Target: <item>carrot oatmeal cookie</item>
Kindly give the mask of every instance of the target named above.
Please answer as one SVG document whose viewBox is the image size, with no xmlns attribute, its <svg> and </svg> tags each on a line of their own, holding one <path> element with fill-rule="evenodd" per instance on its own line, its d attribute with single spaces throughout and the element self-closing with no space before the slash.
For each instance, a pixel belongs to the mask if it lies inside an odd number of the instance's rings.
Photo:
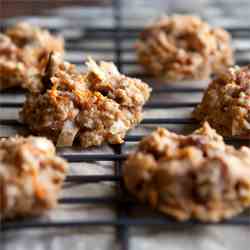
<svg viewBox="0 0 250 250">
<path fill-rule="evenodd" d="M 227 136 L 236 136 L 250 139 L 250 66 L 240 67 L 235 66 L 235 67 L 230 68 L 220 74 L 209 86 L 205 93 L 200 105 L 199 104 L 194 113 L 194 117 L 201 121 L 207 120 L 220 134 Z"/>
<path fill-rule="evenodd" d="M 148 73 L 157 77 L 162 77 L 168 80 L 201 79 L 207 79 L 210 75 L 218 72 L 222 69 L 233 64 L 233 52 L 231 46 L 231 38 L 228 32 L 220 28 L 213 28 L 199 18 L 194 16 L 173 15 L 175 16 L 165 17 L 145 29 L 140 35 L 140 37 L 136 45 L 139 63 L 143 66 Z"/>
<path fill-rule="evenodd" d="M 21 112 L 21 118 L 29 127 L 34 133 L 47 136 L 53 140 L 59 146 L 71 146 L 76 139 L 80 141 L 81 146 L 85 148 L 102 144 L 104 142 L 115 144 L 122 143 L 127 131 L 137 125 L 142 120 L 142 110 L 143 106 L 150 96 L 150 89 L 147 84 L 138 79 L 126 77 L 119 72 L 113 63 L 102 62 L 98 65 L 91 59 L 86 63 L 88 68 L 87 72 L 83 73 L 78 72 L 75 66 L 66 62 L 63 62 L 61 57 L 57 54 L 52 54 L 49 59 L 45 76 L 43 78 L 44 89 L 41 93 L 29 94 Z"/>
<path fill-rule="evenodd" d="M 34 27 L 27 23 L 20 23 L 9 29 L 3 34 L 0 33 L 0 90 L 3 89 L 19 86 L 29 89 L 31 91 L 38 91 L 41 87 L 40 75 L 44 60 L 52 50 L 62 54 L 64 50 L 64 42 L 62 38 L 51 35 L 47 30 L 43 30 L 39 28 Z"/>
<path fill-rule="evenodd" d="M 0 218 L 8 219 L 16 217 L 34 215 L 39 215 L 56 206 L 58 195 L 67 172 L 68 166 L 64 160 L 55 155 L 55 148 L 51 141 L 45 138 L 31 136 L 26 138 L 22 137 L 14 137 L 6 139 L 0 139 Z"/>
<path fill-rule="evenodd" d="M 164 213 L 172 216 L 179 220 L 187 220 L 193 218 L 203 221 L 217 222 L 221 220 L 231 218 L 250 206 L 250 149 L 246 147 L 242 147 L 238 150 L 231 146 L 225 145 L 221 136 L 217 134 L 215 130 L 211 129 L 207 122 L 201 128 L 192 134 L 187 136 L 179 135 L 172 133 L 165 129 L 160 128 L 142 140 L 136 152 L 130 155 L 124 166 L 124 179 L 127 189 L 141 201 L 150 203 L 152 207 L 157 209 Z"/>
</svg>

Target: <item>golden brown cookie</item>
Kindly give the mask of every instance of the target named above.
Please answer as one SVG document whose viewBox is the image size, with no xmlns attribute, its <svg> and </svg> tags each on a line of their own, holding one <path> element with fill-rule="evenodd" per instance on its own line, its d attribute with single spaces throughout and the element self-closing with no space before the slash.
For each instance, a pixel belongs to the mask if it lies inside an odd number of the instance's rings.
<svg viewBox="0 0 250 250">
<path fill-rule="evenodd" d="M 233 65 L 233 52 L 231 46 L 231 37 L 225 30 L 218 28 L 213 28 L 208 24 L 197 17 L 193 16 L 177 15 L 168 16 L 161 19 L 148 27 L 141 33 L 136 45 L 138 58 L 139 63 L 142 65 L 147 73 L 159 78 L 164 78 L 168 80 L 201 79 L 207 79 L 212 74 L 219 72 L 226 67 Z"/>
<path fill-rule="evenodd" d="M 227 136 L 236 136 L 250 139 L 250 66 L 240 67 L 235 66 L 220 73 L 218 77 L 213 81 L 211 83 L 205 92 L 202 100 L 196 109 L 193 114 L 196 119 L 200 121 L 208 121 L 212 127 L 216 129 L 221 134 Z"/>
<path fill-rule="evenodd" d="M 43 83 L 45 87 L 43 91 L 37 94 L 29 94 L 21 112 L 21 117 L 24 123 L 28 125 L 32 132 L 49 137 L 55 141 L 58 146 L 71 146 L 76 139 L 80 141 L 81 146 L 85 148 L 98 145 L 107 142 L 113 144 L 117 144 L 122 143 L 127 131 L 137 125 L 142 120 L 142 110 L 143 106 L 150 96 L 151 89 L 147 85 L 138 79 L 127 77 L 119 72 L 114 64 L 105 62 L 97 64 L 91 59 L 86 63 L 88 68 L 87 72 L 83 73 L 79 72 L 74 65 L 64 62 L 58 55 L 52 54 L 48 63 L 46 74 L 43 79 Z"/>
<path fill-rule="evenodd" d="M 221 136 L 216 133 L 206 122 L 200 129 L 188 136 L 178 135 L 162 128 L 158 129 L 150 135 L 144 138 L 140 143 L 136 151 L 130 155 L 125 163 L 123 172 L 125 184 L 128 190 L 142 202 L 150 203 L 151 207 L 156 209 L 179 220 L 187 220 L 193 218 L 203 221 L 217 222 L 221 220 L 230 218 L 240 213 L 246 208 L 250 207 L 250 149 L 246 147 L 242 147 L 238 150 L 231 146 L 226 145 Z"/>
<path fill-rule="evenodd" d="M 55 154 L 55 148 L 51 141 L 45 138 L 37 137 L 14 137 L 6 139 L 0 139 L 0 146 L 0 218 L 10 218 L 27 216 L 32 215 L 39 215 L 56 206 L 59 192 L 67 172 L 68 166 L 66 162 Z"/>
<path fill-rule="evenodd" d="M 0 34 L 0 90 L 13 87 L 21 87 L 36 92 L 40 90 L 41 86 L 40 76 L 43 68 L 43 62 L 52 51 L 64 54 L 64 40 L 51 34 L 47 31 L 31 25 L 27 23 L 18 23 L 17 25 L 6 30 L 5 34 Z"/>
</svg>

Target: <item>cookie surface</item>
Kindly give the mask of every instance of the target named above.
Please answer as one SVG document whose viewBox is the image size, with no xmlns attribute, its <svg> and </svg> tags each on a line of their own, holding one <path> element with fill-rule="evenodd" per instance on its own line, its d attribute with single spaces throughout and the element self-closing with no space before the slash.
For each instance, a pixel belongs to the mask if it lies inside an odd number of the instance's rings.
<svg viewBox="0 0 250 250">
<path fill-rule="evenodd" d="M 128 190 L 142 202 L 148 203 L 154 208 L 179 220 L 197 219 L 203 221 L 207 221 L 216 222 L 225 219 L 231 218 L 244 210 L 244 208 L 250 207 L 250 149 L 244 146 L 238 150 L 231 146 L 226 145 L 221 137 L 206 122 L 201 128 L 192 134 L 187 136 L 179 135 L 172 133 L 165 129 L 160 128 L 142 140 L 135 152 L 131 154 L 125 163 L 123 172 L 125 184 Z"/>
<path fill-rule="evenodd" d="M 40 83 L 40 74 L 43 67 L 43 58 L 46 58 L 53 51 L 60 53 L 64 53 L 64 40 L 51 34 L 47 31 L 31 25 L 27 23 L 18 23 L 17 25 L 7 29 L 5 33 L 0 35 L 0 89 L 4 89 L 14 87 L 20 87 L 28 89 L 28 90 L 37 92 L 42 87 Z"/>
<path fill-rule="evenodd" d="M 250 66 L 247 66 L 240 68 L 236 66 L 226 70 L 226 71 L 220 73 L 218 77 L 213 81 L 211 83 L 205 92 L 202 101 L 195 110 L 193 114 L 196 119 L 200 121 L 204 121 L 207 120 L 210 124 L 213 127 L 221 134 L 227 136 L 236 136 L 250 139 Z"/>
<path fill-rule="evenodd" d="M 98 65 L 91 59 L 87 64 L 88 70 L 84 73 L 79 72 L 74 65 L 64 62 L 59 55 L 55 54 L 51 56 L 47 66 L 47 71 L 43 81 L 46 88 L 40 94 L 32 94 L 28 96 L 21 112 L 21 118 L 26 125 L 35 133 L 49 137 L 56 142 L 58 146 L 71 146 L 75 140 L 80 141 L 81 146 L 85 148 L 99 145 L 105 142 L 113 144 L 117 144 L 122 143 L 127 131 L 137 125 L 142 120 L 142 110 L 143 106 L 150 96 L 151 89 L 139 79 L 131 78 L 122 75 L 112 63 L 102 62 Z"/>
<path fill-rule="evenodd" d="M 213 28 L 199 18 L 194 16 L 189 16 L 175 15 L 173 16 L 165 17 L 156 22 L 148 27 L 141 33 L 136 46 L 137 48 L 138 61 L 144 68 L 147 73 L 159 78 L 164 78 L 168 80 L 203 79 L 208 79 L 210 75 L 216 73 L 233 64 L 233 52 L 231 46 L 231 37 L 225 30 L 218 28 Z"/>
<path fill-rule="evenodd" d="M 59 193 L 67 172 L 68 164 L 62 159 L 55 154 L 55 148 L 51 141 L 40 137 L 30 137 L 25 138 L 21 137 L 14 137 L 0 140 L 0 205 L 1 209 L 0 213 L 0 217 L 6 219 L 26 216 L 39 215 L 56 206 Z"/>
</svg>

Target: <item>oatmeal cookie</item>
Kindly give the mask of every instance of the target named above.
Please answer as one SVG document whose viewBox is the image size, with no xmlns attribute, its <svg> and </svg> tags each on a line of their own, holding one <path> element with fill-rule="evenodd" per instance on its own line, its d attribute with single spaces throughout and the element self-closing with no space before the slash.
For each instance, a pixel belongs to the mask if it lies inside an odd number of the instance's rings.
<svg viewBox="0 0 250 250">
<path fill-rule="evenodd" d="M 238 150 L 231 146 L 225 144 L 222 137 L 206 123 L 199 129 L 189 136 L 178 135 L 162 128 L 158 129 L 150 135 L 144 138 L 140 143 L 137 150 L 129 156 L 124 166 L 124 179 L 126 188 L 141 201 L 149 203 L 154 208 L 179 220 L 187 220 L 192 218 L 204 221 L 217 222 L 221 220 L 231 218 L 250 206 L 250 149 L 246 147 L 242 147 Z"/>
<path fill-rule="evenodd" d="M 64 160 L 55 155 L 55 148 L 51 141 L 45 138 L 31 136 L 26 138 L 22 137 L 14 137 L 6 139 L 0 139 L 0 208 L 1 206 L 0 217 L 6 219 L 23 216 L 35 215 L 39 215 L 56 206 L 58 195 L 67 172 L 68 166 Z"/>
<path fill-rule="evenodd" d="M 61 57 L 57 54 L 52 54 L 49 59 L 45 76 L 43 78 L 44 89 L 39 93 L 29 95 L 25 103 L 21 112 L 21 118 L 29 127 L 34 133 L 46 136 L 50 138 L 56 142 L 57 146 L 71 146 L 77 138 L 80 142 L 82 147 L 86 148 L 92 146 L 100 145 L 104 142 L 115 144 L 122 143 L 127 131 L 132 128 L 140 122 L 142 118 L 142 110 L 143 106 L 150 96 L 150 88 L 139 79 L 131 78 L 122 75 L 112 63 L 102 62 L 98 65 L 91 59 L 86 63 L 88 68 L 87 72 L 83 73 L 78 72 L 75 66 L 63 61 Z"/>
<path fill-rule="evenodd" d="M 138 58 L 139 63 L 143 66 L 147 73 L 157 77 L 164 78 L 168 80 L 201 79 L 207 79 L 210 75 L 218 72 L 228 66 L 232 65 L 234 61 L 233 56 L 233 52 L 231 46 L 231 38 L 228 32 L 220 28 L 213 28 L 199 18 L 194 16 L 189 16 L 175 15 L 168 17 L 169 16 L 163 18 L 146 28 L 140 35 L 140 37 L 136 45 Z"/>
<path fill-rule="evenodd" d="M 197 107 L 193 114 L 196 119 L 202 121 L 206 120 L 221 134 L 227 136 L 236 136 L 250 139 L 250 66 L 240 67 L 235 66 L 224 71 L 213 81 L 211 83 L 205 92 L 202 101 Z"/>
<path fill-rule="evenodd" d="M 18 23 L 17 25 L 6 30 L 5 34 L 0 34 L 0 90 L 3 89 L 19 86 L 36 92 L 40 90 L 41 86 L 40 75 L 41 71 L 44 67 L 44 59 L 53 51 L 60 53 L 64 53 L 64 42 L 62 38 L 51 35 L 47 30 L 43 30 L 39 28 L 34 27 L 27 23 Z"/>
</svg>

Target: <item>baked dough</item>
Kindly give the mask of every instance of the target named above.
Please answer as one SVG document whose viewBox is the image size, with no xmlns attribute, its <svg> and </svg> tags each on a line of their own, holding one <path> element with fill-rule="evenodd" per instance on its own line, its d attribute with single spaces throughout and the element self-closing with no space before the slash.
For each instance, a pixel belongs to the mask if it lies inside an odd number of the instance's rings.
<svg viewBox="0 0 250 250">
<path fill-rule="evenodd" d="M 206 120 L 221 134 L 227 136 L 236 136 L 250 139 L 250 66 L 240 67 L 235 66 L 235 67 L 230 68 L 220 74 L 209 86 L 205 92 L 202 100 L 194 112 L 194 117 L 201 122 Z"/>
<path fill-rule="evenodd" d="M 32 132 L 49 137 L 57 143 L 57 146 L 71 146 L 77 138 L 80 142 L 81 146 L 85 148 L 99 145 L 105 142 L 116 144 L 122 143 L 127 131 L 137 125 L 142 120 L 142 110 L 143 106 L 150 96 L 151 89 L 139 79 L 130 78 L 118 72 L 114 64 L 101 61 L 99 65 L 91 59 L 86 63 L 88 68 L 87 72 L 83 73 L 79 72 L 74 65 L 62 61 L 62 58 L 57 54 L 52 54 L 49 60 L 46 74 L 43 78 L 44 86 L 48 86 L 39 94 L 29 94 L 21 112 L 21 118 L 24 123 L 28 125 Z"/>
<path fill-rule="evenodd" d="M 64 160 L 55 155 L 55 148 L 51 141 L 45 138 L 37 137 L 14 137 L 6 139 L 0 139 L 0 146 L 0 218 L 9 219 L 11 218 L 35 215 L 39 215 L 56 206 L 58 195 L 67 172 L 68 166 Z"/>
<path fill-rule="evenodd" d="M 197 219 L 202 221 L 217 222 L 221 220 L 230 218 L 242 212 L 245 208 L 250 207 L 250 149 L 246 147 L 242 147 L 238 150 L 231 146 L 225 145 L 222 137 L 206 123 L 199 129 L 189 136 L 178 135 L 162 128 L 158 129 L 150 135 L 146 137 L 140 142 L 136 152 L 132 153 L 124 164 L 124 179 L 126 188 L 141 201 L 149 203 L 154 208 L 179 220 Z"/>
<path fill-rule="evenodd" d="M 48 57 L 49 53 L 53 51 L 60 53 L 64 53 L 64 41 L 62 38 L 54 36 L 47 31 L 31 25 L 27 23 L 18 23 L 17 25 L 6 30 L 5 34 L 0 34 L 0 90 L 17 86 L 28 89 L 36 92 L 40 90 L 41 86 L 40 78 L 41 70 L 43 67 L 43 62 L 46 57 Z"/>
<path fill-rule="evenodd" d="M 177 15 L 164 17 L 148 27 L 142 32 L 136 45 L 138 58 L 139 63 L 142 65 L 147 73 L 159 78 L 164 78 L 168 80 L 202 79 L 207 79 L 212 74 L 216 74 L 226 67 L 233 65 L 233 52 L 231 46 L 231 38 L 229 33 L 220 28 L 213 28 L 208 24 L 197 17 L 193 16 Z"/>
</svg>

